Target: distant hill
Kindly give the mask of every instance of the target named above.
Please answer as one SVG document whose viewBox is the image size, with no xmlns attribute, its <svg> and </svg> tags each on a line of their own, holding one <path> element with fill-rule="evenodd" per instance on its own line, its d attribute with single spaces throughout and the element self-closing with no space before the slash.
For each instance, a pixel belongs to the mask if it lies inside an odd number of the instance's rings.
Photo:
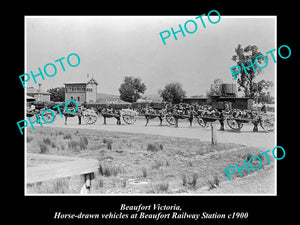
<svg viewBox="0 0 300 225">
<path fill-rule="evenodd" d="M 104 93 L 97 93 L 97 98 L 96 96 L 97 101 L 99 99 L 120 99 L 119 95 L 108 94 Z"/>
<path fill-rule="evenodd" d="M 151 100 L 155 102 L 161 102 L 163 100 L 160 96 L 159 94 L 146 94 L 148 95 L 144 95 L 143 94 L 142 99 L 149 100 Z"/>
<path fill-rule="evenodd" d="M 125 102 L 121 100 L 119 95 L 108 94 L 104 93 L 97 93 L 96 101 L 98 102 L 105 103 L 123 103 Z M 160 94 L 147 94 L 149 95 L 144 95 L 143 94 L 142 99 L 146 100 L 155 101 L 153 102 L 158 102 L 162 101 L 162 98 L 158 95 Z"/>
<path fill-rule="evenodd" d="M 104 93 L 97 93 L 96 100 L 96 102 L 111 104 L 112 103 L 125 103 L 125 101 L 121 100 L 119 96 L 119 95 L 108 94 Z"/>
</svg>

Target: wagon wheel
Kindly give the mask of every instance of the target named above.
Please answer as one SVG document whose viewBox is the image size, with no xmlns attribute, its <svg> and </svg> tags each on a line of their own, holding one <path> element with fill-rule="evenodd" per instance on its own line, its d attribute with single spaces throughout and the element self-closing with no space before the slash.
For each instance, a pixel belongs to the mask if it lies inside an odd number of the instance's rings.
<svg viewBox="0 0 300 225">
<path fill-rule="evenodd" d="M 175 125 L 175 119 L 172 115 L 168 114 L 166 116 L 165 114 L 166 121 L 171 125 Z"/>
<path fill-rule="evenodd" d="M 47 122 L 51 121 L 52 117 L 52 114 L 49 112 L 47 112 L 43 114 L 43 118 L 47 121 L 49 121 Z M 39 115 L 41 118 L 41 113 Z"/>
<path fill-rule="evenodd" d="M 134 115 L 130 115 L 127 114 L 123 115 L 122 116 L 122 117 L 125 123 L 128 124 L 134 124 L 136 120 L 136 117 Z"/>
<path fill-rule="evenodd" d="M 236 131 L 242 130 L 241 129 L 243 126 L 243 124 L 234 119 L 226 119 L 226 122 L 230 128 Z"/>
<path fill-rule="evenodd" d="M 260 121 L 260 126 L 267 132 L 273 131 L 274 130 L 274 126 L 275 120 L 273 116 L 269 116 L 265 118 L 262 118 Z"/>
<path fill-rule="evenodd" d="M 93 115 L 88 115 L 84 116 L 84 121 L 88 124 L 93 124 L 97 121 L 97 117 Z"/>
<path fill-rule="evenodd" d="M 198 120 L 199 125 L 205 128 L 207 125 L 207 120 L 205 120 L 201 117 L 197 117 L 197 122 Z"/>
</svg>

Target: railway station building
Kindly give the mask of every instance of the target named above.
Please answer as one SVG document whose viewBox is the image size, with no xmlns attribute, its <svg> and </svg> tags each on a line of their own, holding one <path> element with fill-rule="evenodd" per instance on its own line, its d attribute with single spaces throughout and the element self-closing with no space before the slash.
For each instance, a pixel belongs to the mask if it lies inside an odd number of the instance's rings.
<svg viewBox="0 0 300 225">
<path fill-rule="evenodd" d="M 97 81 L 93 78 L 92 78 L 86 82 L 80 82 L 64 83 L 65 87 L 65 99 L 73 99 L 80 105 L 84 103 L 91 103 L 96 102 L 97 94 L 97 85 L 98 85 Z"/>
</svg>

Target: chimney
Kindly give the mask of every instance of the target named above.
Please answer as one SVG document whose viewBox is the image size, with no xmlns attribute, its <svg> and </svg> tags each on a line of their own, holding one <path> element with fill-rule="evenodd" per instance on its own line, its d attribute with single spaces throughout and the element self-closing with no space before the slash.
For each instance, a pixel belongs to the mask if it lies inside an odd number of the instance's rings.
<svg viewBox="0 0 300 225">
<path fill-rule="evenodd" d="M 42 84 L 39 83 L 38 86 L 39 86 L 38 91 L 39 92 L 41 92 L 41 88 Z"/>
</svg>

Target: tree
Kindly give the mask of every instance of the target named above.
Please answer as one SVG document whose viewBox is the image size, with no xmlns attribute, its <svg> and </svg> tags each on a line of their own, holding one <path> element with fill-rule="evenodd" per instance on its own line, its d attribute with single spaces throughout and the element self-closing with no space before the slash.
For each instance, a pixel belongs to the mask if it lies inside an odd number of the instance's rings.
<svg viewBox="0 0 300 225">
<path fill-rule="evenodd" d="M 65 100 L 65 87 L 55 87 L 57 88 L 52 88 L 46 91 L 50 93 L 50 100 L 56 102 L 64 102 Z"/>
<path fill-rule="evenodd" d="M 207 91 L 207 97 L 218 95 L 221 95 L 222 91 L 221 88 L 221 84 L 223 84 L 223 81 L 221 79 L 217 78 L 218 79 L 215 79 L 211 85 L 210 89 L 211 90 Z"/>
<path fill-rule="evenodd" d="M 143 94 L 146 90 L 147 89 L 145 84 L 142 82 L 141 78 L 138 78 L 130 76 L 125 76 L 124 79 L 123 83 L 120 86 L 119 91 L 120 95 L 120 99 L 129 102 L 135 102 L 141 97 L 140 94 Z"/>
<path fill-rule="evenodd" d="M 170 102 L 174 104 L 180 103 L 185 96 L 186 96 L 186 92 L 182 89 L 182 84 L 178 82 L 174 82 L 167 84 L 164 88 L 164 89 L 159 91 L 160 96 L 164 99 L 164 101 Z"/>
<path fill-rule="evenodd" d="M 237 47 L 235 50 L 236 55 L 233 55 L 232 60 L 237 63 L 238 66 L 240 66 L 241 70 L 236 76 L 237 82 L 239 86 L 239 90 L 241 89 L 244 91 L 245 97 L 249 97 L 254 98 L 258 89 L 257 88 L 257 83 L 254 81 L 257 76 L 262 73 L 262 69 L 258 68 L 255 63 L 255 59 L 257 60 L 258 65 L 259 64 L 263 64 L 261 67 L 266 63 L 264 58 L 260 57 L 256 58 L 257 56 L 262 55 L 262 53 L 258 51 L 258 47 L 254 45 L 253 46 L 249 45 L 244 48 L 243 49 L 239 43 Z M 246 69 L 248 74 L 247 76 L 242 65 L 243 62 L 244 67 L 250 67 Z M 251 59 L 254 69 L 250 66 L 251 64 L 250 59 Z"/>
<path fill-rule="evenodd" d="M 271 103 L 274 98 L 275 97 L 270 96 L 270 92 L 267 90 L 271 87 L 273 87 L 273 83 L 272 81 L 268 81 L 262 80 L 257 83 L 255 83 L 254 87 L 256 90 L 256 96 L 255 96 L 258 102 L 258 103 L 262 101 L 267 103 Z"/>
</svg>

